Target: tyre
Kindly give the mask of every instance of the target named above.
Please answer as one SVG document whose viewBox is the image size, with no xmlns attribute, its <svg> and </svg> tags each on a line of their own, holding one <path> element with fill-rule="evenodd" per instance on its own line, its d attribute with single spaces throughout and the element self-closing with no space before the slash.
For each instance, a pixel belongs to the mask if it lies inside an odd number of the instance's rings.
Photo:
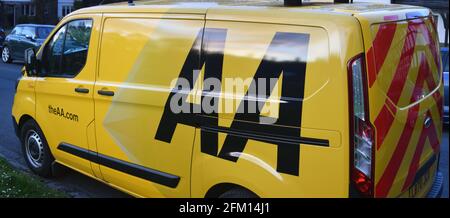
<svg viewBox="0 0 450 218">
<path fill-rule="evenodd" d="M 9 47 L 5 46 L 2 50 L 2 61 L 5 63 L 11 63 L 13 61 L 11 55 L 11 49 L 10 51 Z"/>
<path fill-rule="evenodd" d="M 54 158 L 49 148 L 46 140 L 42 131 L 34 120 L 28 120 L 22 125 L 21 132 L 22 151 L 25 160 L 29 168 L 36 174 L 43 177 L 52 177 L 52 163 L 54 162 Z"/>
<path fill-rule="evenodd" d="M 227 191 L 219 196 L 219 198 L 257 198 L 259 197 L 255 194 L 245 189 L 241 188 L 235 188 L 228 191 Z"/>
</svg>

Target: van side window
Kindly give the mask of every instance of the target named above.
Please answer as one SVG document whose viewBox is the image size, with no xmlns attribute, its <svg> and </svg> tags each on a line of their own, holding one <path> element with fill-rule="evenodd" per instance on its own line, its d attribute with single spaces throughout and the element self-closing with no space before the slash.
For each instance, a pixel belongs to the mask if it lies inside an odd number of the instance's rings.
<svg viewBox="0 0 450 218">
<path fill-rule="evenodd" d="M 77 20 L 70 22 L 61 28 L 52 38 L 45 48 L 43 55 L 41 72 L 46 76 L 55 77 L 74 78 L 82 69 L 86 62 L 92 26 L 92 20 Z"/>
<path fill-rule="evenodd" d="M 63 50 L 64 38 L 66 31 L 66 26 L 65 26 L 58 30 L 58 31 L 52 38 L 46 46 L 43 54 L 41 72 L 45 75 L 51 76 L 55 76 L 59 74 L 61 62 L 62 50 Z"/>
<path fill-rule="evenodd" d="M 90 38 L 92 26 L 92 20 L 80 20 L 69 23 L 68 27 L 65 40 L 63 60 L 63 68 L 62 72 L 67 75 L 76 75 L 84 66 L 86 61 Z"/>
</svg>

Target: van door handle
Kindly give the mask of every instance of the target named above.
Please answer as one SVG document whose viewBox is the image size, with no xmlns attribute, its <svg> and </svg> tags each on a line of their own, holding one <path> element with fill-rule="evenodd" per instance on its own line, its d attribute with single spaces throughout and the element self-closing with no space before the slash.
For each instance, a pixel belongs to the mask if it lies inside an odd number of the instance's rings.
<svg viewBox="0 0 450 218">
<path fill-rule="evenodd" d="M 78 87 L 80 88 L 75 88 L 75 92 L 82 93 L 86 93 L 84 94 L 89 93 L 89 89 L 85 88 L 82 88 Z"/>
<path fill-rule="evenodd" d="M 99 90 L 98 89 L 98 93 L 99 95 L 110 96 L 114 96 L 115 92 L 114 94 L 114 91 Z"/>
</svg>

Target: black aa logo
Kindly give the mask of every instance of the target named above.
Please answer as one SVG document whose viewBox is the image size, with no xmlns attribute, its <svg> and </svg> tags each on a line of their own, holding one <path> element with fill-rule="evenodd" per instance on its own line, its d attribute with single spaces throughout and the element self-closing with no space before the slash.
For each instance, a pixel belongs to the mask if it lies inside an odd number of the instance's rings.
<svg viewBox="0 0 450 218">
<path fill-rule="evenodd" d="M 170 107 L 170 99 L 176 94 L 181 94 L 177 86 L 173 89 L 166 102 L 165 109 L 154 139 L 170 143 L 178 123 L 201 128 L 201 152 L 234 162 L 239 159 L 239 155 L 244 149 L 249 139 L 277 145 L 277 172 L 293 175 L 299 175 L 300 143 L 324 146 L 328 146 L 328 140 L 301 138 L 299 128 L 291 128 L 301 126 L 302 103 L 303 103 L 306 67 L 309 39 L 309 34 L 297 33 L 277 32 L 273 38 L 254 76 L 251 86 L 257 90 L 262 84 L 255 81 L 269 81 L 274 78 L 278 80 L 283 72 L 281 99 L 284 103 L 279 105 L 279 116 L 275 123 L 268 125 L 259 123 L 260 117 L 260 111 L 248 112 L 250 104 L 247 93 L 239 105 L 238 111 L 243 111 L 243 113 L 236 113 L 230 128 L 218 126 L 218 116 L 216 112 L 206 114 L 180 113 L 174 114 Z M 204 79 L 211 78 L 222 80 L 222 71 L 225 41 L 226 41 L 227 29 L 207 28 L 200 31 L 188 55 L 178 78 L 183 78 L 193 85 L 197 76 L 192 72 L 199 72 L 204 64 L 205 70 Z M 218 132 L 227 133 L 222 149 L 218 150 Z M 217 97 L 208 96 L 209 87 L 203 87 L 202 100 L 207 97 L 211 101 L 218 101 Z M 274 84 L 264 84 L 266 93 L 272 93 Z M 201 111 L 201 105 L 188 103 L 193 111 Z M 202 34 L 204 38 L 202 43 Z"/>
</svg>

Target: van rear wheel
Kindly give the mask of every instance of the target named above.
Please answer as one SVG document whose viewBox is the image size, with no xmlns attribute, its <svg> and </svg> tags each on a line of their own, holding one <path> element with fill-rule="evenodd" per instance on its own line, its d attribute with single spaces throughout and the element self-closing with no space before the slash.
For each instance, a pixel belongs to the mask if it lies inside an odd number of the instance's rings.
<svg viewBox="0 0 450 218">
<path fill-rule="evenodd" d="M 42 132 L 37 123 L 33 120 L 28 120 L 22 125 L 21 132 L 22 151 L 25 160 L 29 168 L 35 173 L 40 176 L 45 177 L 50 177 L 52 174 L 51 166 L 54 161 L 54 157 L 51 153 L 46 140 Z"/>
</svg>

